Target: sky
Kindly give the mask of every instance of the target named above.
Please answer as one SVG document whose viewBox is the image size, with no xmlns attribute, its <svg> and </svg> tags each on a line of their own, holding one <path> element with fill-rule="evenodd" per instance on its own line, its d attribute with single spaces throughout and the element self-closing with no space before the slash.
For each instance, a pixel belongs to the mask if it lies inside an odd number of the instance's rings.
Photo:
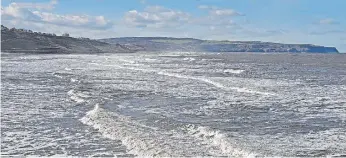
<svg viewBox="0 0 346 158">
<path fill-rule="evenodd" d="M 311 44 L 336 47 L 341 52 L 346 52 L 346 0 L 31 0 L 1 0 L 1 24 L 10 27 L 23 28 L 35 31 L 59 34 L 67 33 L 75 37 L 86 37 L 95 39 L 119 37 L 140 36 L 160 36 L 239 41 L 260 41 L 298 44 Z"/>
</svg>

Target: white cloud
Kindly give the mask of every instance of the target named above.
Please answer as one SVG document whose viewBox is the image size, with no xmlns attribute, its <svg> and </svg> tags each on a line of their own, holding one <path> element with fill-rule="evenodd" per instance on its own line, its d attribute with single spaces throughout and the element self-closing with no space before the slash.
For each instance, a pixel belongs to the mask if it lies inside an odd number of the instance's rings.
<svg viewBox="0 0 346 158">
<path fill-rule="evenodd" d="M 78 15 L 61 15 L 45 12 L 34 11 L 33 13 L 37 16 L 41 18 L 39 19 L 43 22 L 46 22 L 52 24 L 68 26 L 73 26 L 91 28 L 100 29 L 104 29 L 108 28 L 112 26 L 112 23 L 104 18 L 103 16 L 98 16 Z"/>
<path fill-rule="evenodd" d="M 200 9 L 207 10 L 211 16 L 242 16 L 243 14 L 236 11 L 232 9 L 219 8 L 215 6 L 201 5 L 197 7 Z"/>
<path fill-rule="evenodd" d="M 190 15 L 187 13 L 177 10 L 176 10 L 165 8 L 161 6 L 148 6 L 142 11 L 133 10 L 129 11 L 125 14 L 124 19 L 127 25 L 131 26 L 140 27 L 150 27 L 154 28 L 171 27 L 175 27 L 185 23 L 190 19 Z"/>
<path fill-rule="evenodd" d="M 329 18 L 325 19 L 321 19 L 319 22 L 319 24 L 338 24 L 338 22 L 333 19 Z"/>
<path fill-rule="evenodd" d="M 119 34 L 112 29 L 102 30 L 104 29 L 92 29 L 84 27 L 74 27 L 61 25 L 57 25 L 48 23 L 41 23 L 30 21 L 25 21 L 17 19 L 14 19 L 10 21 L 3 21 L 3 25 L 10 28 L 14 27 L 27 29 L 38 32 L 53 33 L 58 34 L 56 35 L 61 35 L 64 33 L 68 33 L 73 37 L 79 37 L 98 38 L 106 38 L 119 36 Z"/>
<path fill-rule="evenodd" d="M 232 34 L 237 31 L 243 27 L 241 25 L 237 23 L 236 17 L 238 16 L 242 16 L 243 14 L 229 8 L 220 8 L 215 6 L 205 5 L 201 5 L 197 7 L 200 9 L 208 12 L 208 14 L 209 15 L 196 18 L 193 19 L 191 23 L 197 25 L 206 27 L 210 31 L 214 31 L 211 33 L 215 34 L 219 34 L 221 35 L 226 33 L 224 32 L 228 32 L 226 34 L 232 33 Z"/>
<path fill-rule="evenodd" d="M 209 29 L 211 30 L 215 30 L 215 26 L 210 26 Z"/>
<path fill-rule="evenodd" d="M 345 33 L 346 31 L 346 30 L 320 30 L 316 31 L 312 31 L 308 33 L 311 35 L 319 35 L 334 34 L 338 34 Z"/>
<path fill-rule="evenodd" d="M 214 34 L 218 34 L 218 33 L 222 34 L 222 32 L 227 32 L 232 31 L 230 32 L 235 32 L 235 30 L 238 30 L 242 27 L 236 22 L 236 18 L 234 17 L 244 15 L 232 9 L 228 8 L 221 8 L 214 6 L 205 5 L 201 5 L 197 7 L 208 12 L 207 16 L 198 17 L 191 20 L 191 24 L 197 25 L 205 27 L 209 31 L 213 31 Z"/>
<path fill-rule="evenodd" d="M 201 9 L 217 9 L 217 7 L 215 6 L 203 5 L 199 5 L 198 8 Z"/>
<path fill-rule="evenodd" d="M 20 8 L 17 3 L 12 3 L 8 6 L 9 7 L 1 8 L 1 18 L 4 19 L 10 19 L 14 18 L 30 20 L 39 20 L 39 17 L 38 17 L 32 13 L 32 12 L 25 8 Z"/>
<path fill-rule="evenodd" d="M 227 27 L 231 26 L 236 25 L 236 22 L 233 20 L 229 18 L 225 17 L 209 16 L 205 16 L 207 17 L 201 17 L 192 19 L 190 23 L 197 25 L 204 26 L 222 26 Z"/>
<path fill-rule="evenodd" d="M 218 16 L 232 16 L 241 15 L 241 14 L 231 9 L 214 9 L 216 10 L 212 10 L 208 11 L 210 12 L 210 14 Z"/>
<path fill-rule="evenodd" d="M 16 3 L 17 6 L 21 8 L 33 8 L 41 10 L 41 9 L 50 10 L 54 8 L 54 6 L 59 2 L 56 0 L 52 0 L 48 3 L 27 3 L 23 2 L 19 3 Z"/>
<path fill-rule="evenodd" d="M 188 35 L 191 37 L 201 37 L 205 35 L 216 35 L 218 37 L 223 36 L 224 38 L 228 37 L 241 29 L 241 26 L 236 23 L 234 17 L 244 15 L 232 9 L 223 9 L 213 6 L 205 6 L 199 6 L 200 9 L 206 10 L 209 14 L 206 16 L 192 16 L 188 13 L 181 11 L 167 8 L 160 6 L 150 6 L 146 7 L 143 11 L 135 10 L 131 10 L 125 13 L 125 15 L 123 19 L 125 24 L 134 30 L 139 31 L 140 29 L 140 35 L 151 33 L 155 36 L 162 36 L 162 35 L 178 37 L 185 37 Z M 118 26 L 118 28 L 122 26 Z"/>
<path fill-rule="evenodd" d="M 61 15 L 48 12 L 43 12 L 37 9 L 45 6 L 42 4 L 32 4 L 26 3 L 24 4 L 12 3 L 6 7 L 1 9 L 1 18 L 4 20 L 14 20 L 14 19 L 18 20 L 29 21 L 39 23 L 44 23 L 63 26 L 78 27 L 82 27 L 94 29 L 106 29 L 112 27 L 113 23 L 102 16 L 75 15 Z M 54 5 L 58 2 L 52 1 L 48 4 Z M 31 10 L 36 9 L 35 12 Z"/>
<path fill-rule="evenodd" d="M 147 3 L 146 0 L 140 0 L 138 1 L 142 4 L 146 4 Z"/>
</svg>

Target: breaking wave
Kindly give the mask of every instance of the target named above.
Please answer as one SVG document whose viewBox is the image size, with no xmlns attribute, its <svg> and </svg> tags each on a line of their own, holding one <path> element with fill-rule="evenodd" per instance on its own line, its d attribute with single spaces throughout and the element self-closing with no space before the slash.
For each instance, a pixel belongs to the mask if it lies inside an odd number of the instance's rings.
<svg viewBox="0 0 346 158">
<path fill-rule="evenodd" d="M 86 114 L 80 121 L 85 124 L 91 126 L 99 131 L 105 137 L 115 140 L 121 140 L 123 144 L 127 147 L 129 153 L 134 154 L 140 156 L 171 156 L 173 151 L 167 150 L 166 151 L 164 147 L 160 148 L 154 148 L 159 145 L 155 140 L 151 138 L 148 138 L 148 134 L 156 135 L 156 130 L 145 126 L 139 126 L 130 119 L 126 117 L 118 115 L 108 113 L 102 108 L 97 103 L 94 108 L 86 113 Z"/>
<path fill-rule="evenodd" d="M 189 134 L 193 136 L 206 142 L 207 143 L 220 149 L 224 154 L 233 156 L 238 157 L 253 157 L 257 156 L 255 154 L 240 148 L 235 145 L 237 143 L 232 143 L 232 142 L 226 135 L 226 134 L 219 132 L 221 131 L 213 130 L 208 127 L 197 126 L 193 125 L 189 125 L 185 128 Z"/>
<path fill-rule="evenodd" d="M 120 140 L 127 147 L 128 153 L 143 157 L 144 156 L 154 157 L 157 156 L 162 157 L 193 156 L 225 156 L 248 157 L 254 155 L 243 150 L 235 148 L 234 144 L 229 143 L 226 137 L 221 133 L 209 131 L 207 128 L 202 127 L 196 128 L 190 125 L 187 129 L 179 130 L 166 131 L 161 129 L 147 126 L 142 124 L 137 121 L 125 116 L 112 112 L 110 112 L 103 108 L 97 103 L 92 110 L 88 111 L 84 117 L 80 119 L 81 122 L 98 130 L 104 137 L 115 140 Z"/>
</svg>

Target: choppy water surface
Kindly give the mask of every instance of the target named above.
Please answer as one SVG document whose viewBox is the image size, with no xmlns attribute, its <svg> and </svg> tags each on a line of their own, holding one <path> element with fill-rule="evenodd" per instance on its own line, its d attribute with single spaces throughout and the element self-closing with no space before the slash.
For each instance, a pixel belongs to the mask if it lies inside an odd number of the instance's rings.
<svg viewBox="0 0 346 158">
<path fill-rule="evenodd" d="M 32 55 L 2 54 L 1 65 L 1 91 L 1 154 L 13 156 L 19 155 L 34 156 L 184 156 L 340 156 L 346 156 L 346 55 L 300 54 L 252 54 L 248 53 L 216 54 L 170 53 L 138 53 L 132 54 L 98 55 Z"/>
</svg>

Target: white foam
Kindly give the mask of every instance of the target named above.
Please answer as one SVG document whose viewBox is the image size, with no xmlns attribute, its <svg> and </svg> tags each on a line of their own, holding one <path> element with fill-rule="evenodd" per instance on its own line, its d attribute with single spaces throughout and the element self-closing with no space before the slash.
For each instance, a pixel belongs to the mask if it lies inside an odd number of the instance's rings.
<svg viewBox="0 0 346 158">
<path fill-rule="evenodd" d="M 163 56 L 164 57 L 171 57 L 186 56 L 200 56 L 198 55 L 203 54 L 205 53 L 195 52 L 164 52 L 166 53 L 161 53 L 163 54 L 159 55 L 159 57 Z"/>
<path fill-rule="evenodd" d="M 141 127 L 133 126 L 133 123 L 127 118 L 118 116 L 116 120 L 112 119 L 113 118 L 98 105 L 100 104 L 96 104 L 94 108 L 86 113 L 86 116 L 79 120 L 83 123 L 91 126 L 96 129 L 106 137 L 112 139 L 121 140 L 124 145 L 128 147 L 129 153 L 134 154 L 140 156 L 155 156 L 159 154 L 164 154 L 164 151 L 161 149 L 154 149 L 155 145 L 145 141 L 145 139 L 140 138 L 145 138 L 147 133 L 143 133 Z M 121 122 L 126 122 L 125 124 Z"/>
<path fill-rule="evenodd" d="M 53 77 L 54 76 L 58 78 L 63 78 L 63 76 L 61 76 L 55 73 L 53 73 Z"/>
<path fill-rule="evenodd" d="M 187 58 L 182 59 L 185 61 L 193 61 L 197 59 L 189 57 Z"/>
<path fill-rule="evenodd" d="M 74 101 L 78 104 L 84 103 L 85 101 L 85 100 L 76 96 L 70 96 L 70 99 Z"/>
<path fill-rule="evenodd" d="M 135 64 L 136 62 L 137 61 L 123 59 L 118 59 L 118 61 L 125 62 L 126 63 Z"/>
<path fill-rule="evenodd" d="M 202 61 L 221 61 L 225 59 L 210 58 L 211 59 L 202 59 Z"/>
<path fill-rule="evenodd" d="M 255 154 L 247 151 L 238 147 L 236 147 L 235 143 L 232 143 L 227 136 L 219 131 L 213 130 L 207 127 L 203 127 L 201 126 L 197 127 L 193 125 L 189 125 L 186 129 L 188 130 L 188 133 L 199 139 L 201 139 L 205 141 L 214 146 L 218 147 L 221 151 L 229 156 L 240 157 L 255 157 Z"/>
<path fill-rule="evenodd" d="M 123 144 L 127 147 L 129 153 L 142 157 L 164 157 L 199 156 L 195 154 L 200 154 L 200 156 L 210 155 L 221 156 L 234 155 L 231 153 L 223 154 L 220 149 L 217 150 L 209 145 L 205 141 L 197 139 L 189 134 L 178 133 L 174 130 L 170 131 L 166 131 L 156 128 L 149 127 L 139 123 L 131 118 L 127 117 L 111 112 L 109 112 L 104 109 L 97 103 L 92 110 L 88 111 L 84 117 L 80 121 L 85 124 L 91 126 L 99 131 L 105 137 L 116 140 L 121 140 Z"/>
<path fill-rule="evenodd" d="M 71 78 L 70 81 L 73 82 L 77 82 L 78 80 L 74 78 Z"/>
<path fill-rule="evenodd" d="M 55 154 L 57 155 L 52 155 L 48 157 L 55 158 L 79 158 L 79 156 L 70 156 L 66 154 Z M 28 158 L 32 158 L 43 157 L 40 155 L 27 155 L 29 156 L 24 156 Z"/>
<path fill-rule="evenodd" d="M 264 95 L 277 95 L 275 94 L 266 92 L 262 92 L 248 89 L 244 88 L 234 87 L 227 87 L 220 83 L 209 79 L 205 77 L 198 77 L 183 75 L 171 73 L 164 72 L 160 71 L 162 72 L 158 72 L 158 74 L 174 77 L 179 78 L 190 79 L 194 80 L 198 80 L 212 85 L 223 90 L 230 91 L 235 91 L 245 93 L 259 94 Z"/>
<path fill-rule="evenodd" d="M 74 90 L 71 90 L 66 93 L 70 96 L 70 99 L 74 101 L 78 104 L 80 104 L 86 102 L 86 100 L 82 98 L 87 98 L 91 97 L 82 93 L 79 93 Z"/>
<path fill-rule="evenodd" d="M 171 73 L 163 71 L 152 69 L 147 69 L 135 67 L 131 67 L 116 65 L 102 65 L 104 66 L 117 67 L 115 68 L 126 69 L 131 70 L 144 72 L 149 73 L 156 73 L 160 75 L 162 75 L 179 78 L 195 80 L 201 81 L 212 85 L 223 90 L 228 91 L 235 91 L 243 93 L 257 94 L 261 95 L 270 96 L 276 96 L 276 94 L 267 92 L 263 92 L 245 88 L 235 87 L 226 86 L 218 82 L 212 80 L 206 77 L 199 77 L 184 75 L 179 74 L 175 73 Z M 234 71 L 236 70 L 232 71 L 238 73 L 236 72 L 242 73 L 240 72 L 245 70 L 240 70 Z M 125 61 L 129 62 L 130 61 L 121 59 L 121 61 Z M 136 63 L 134 62 L 132 61 L 132 63 Z"/>
<path fill-rule="evenodd" d="M 69 95 L 74 95 L 74 93 L 75 95 L 74 90 L 71 90 L 66 93 Z"/>
<path fill-rule="evenodd" d="M 239 74 L 245 71 L 246 70 L 234 69 L 227 69 L 222 72 L 227 73 Z"/>
<path fill-rule="evenodd" d="M 148 58 L 143 59 L 147 62 L 157 62 L 158 60 L 159 59 Z"/>
</svg>

